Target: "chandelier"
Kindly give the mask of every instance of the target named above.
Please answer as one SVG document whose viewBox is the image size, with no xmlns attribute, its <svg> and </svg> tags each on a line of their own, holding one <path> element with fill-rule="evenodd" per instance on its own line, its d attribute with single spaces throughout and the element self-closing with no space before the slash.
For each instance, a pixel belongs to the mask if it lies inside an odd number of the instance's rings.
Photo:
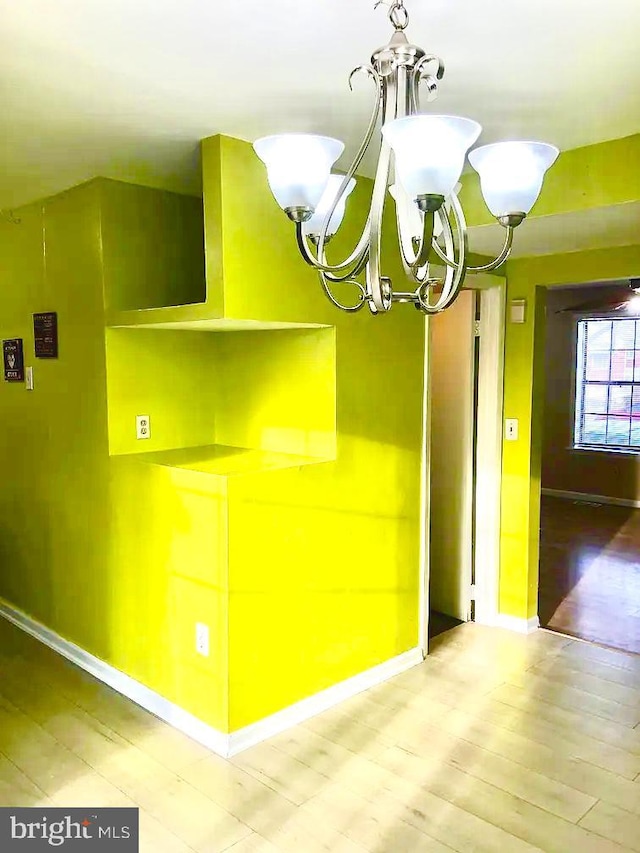
<svg viewBox="0 0 640 853">
<path fill-rule="evenodd" d="M 337 308 L 354 313 L 367 305 L 373 314 L 387 312 L 395 302 L 409 303 L 429 315 L 449 307 L 459 292 L 468 273 L 490 272 L 502 264 L 511 252 L 514 229 L 525 219 L 539 195 L 545 173 L 558 157 L 558 148 L 542 142 L 507 141 L 476 148 L 469 153 L 469 161 L 480 177 L 482 193 L 488 208 L 506 232 L 502 250 L 492 262 L 476 267 L 468 265 L 468 242 L 466 220 L 457 194 L 466 155 L 481 133 L 481 125 L 467 118 L 421 112 L 421 93 L 425 92 L 427 101 L 435 100 L 445 67 L 441 59 L 410 43 L 404 33 L 410 20 L 403 0 L 393 0 L 388 14 L 395 31 L 389 43 L 374 53 L 370 64 L 356 67 L 349 78 L 350 89 L 356 73 L 365 73 L 375 84 L 376 98 L 371 119 L 361 145 L 346 175 L 330 174 L 345 147 L 339 140 L 310 134 L 292 133 L 265 137 L 254 142 L 254 149 L 266 166 L 269 184 L 277 202 L 295 225 L 298 248 L 304 260 L 318 272 L 324 293 Z M 380 114 L 382 121 L 378 160 L 368 217 L 357 246 L 342 262 L 329 264 L 325 248 L 342 224 L 347 198 L 355 186 L 355 174 L 374 138 Z M 395 202 L 399 248 L 410 289 L 396 290 L 381 268 L 381 239 L 383 215 L 389 191 Z"/>
</svg>

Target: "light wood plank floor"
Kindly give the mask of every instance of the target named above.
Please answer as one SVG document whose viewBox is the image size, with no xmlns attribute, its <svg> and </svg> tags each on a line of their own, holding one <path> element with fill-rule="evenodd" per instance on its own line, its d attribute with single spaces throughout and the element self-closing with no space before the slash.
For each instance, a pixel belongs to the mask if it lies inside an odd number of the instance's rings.
<svg viewBox="0 0 640 853">
<path fill-rule="evenodd" d="M 0 619 L 0 805 L 139 806 L 142 852 L 150 853 L 231 851 L 235 853 L 363 853 L 445 853 L 452 850 L 461 853 L 609 853 L 640 850 L 640 657 L 594 646 L 542 631 L 527 637 L 469 624 L 439 636 L 426 663 L 226 762 L 121 697 Z"/>
</svg>

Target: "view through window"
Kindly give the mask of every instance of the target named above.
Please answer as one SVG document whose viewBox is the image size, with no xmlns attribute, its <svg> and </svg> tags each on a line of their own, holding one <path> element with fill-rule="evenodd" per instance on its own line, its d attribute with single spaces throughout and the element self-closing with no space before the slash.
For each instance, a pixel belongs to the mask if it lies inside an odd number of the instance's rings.
<svg viewBox="0 0 640 853">
<path fill-rule="evenodd" d="M 595 318 L 578 321 L 574 444 L 578 447 L 596 447 L 606 449 L 629 449 L 640 450 L 640 320 L 624 319 Z"/>
</svg>

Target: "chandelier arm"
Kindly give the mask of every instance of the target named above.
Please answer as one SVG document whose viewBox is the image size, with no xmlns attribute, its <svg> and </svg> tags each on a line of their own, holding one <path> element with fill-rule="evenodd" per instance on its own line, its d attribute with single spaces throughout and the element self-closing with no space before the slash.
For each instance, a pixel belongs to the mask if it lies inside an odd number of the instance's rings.
<svg viewBox="0 0 640 853">
<path fill-rule="evenodd" d="M 391 166 L 391 146 L 383 136 L 380 148 L 370 207 L 370 222 L 369 257 L 366 269 L 366 284 L 370 310 L 375 314 L 388 311 L 392 303 L 392 288 L 390 279 L 381 275 L 381 252 L 382 223 Z M 381 92 L 381 98 L 383 110 L 383 124 L 391 121 L 397 117 L 405 114 L 408 106 L 408 83 L 406 70 L 402 65 L 398 65 L 394 73 L 385 77 Z"/>
<path fill-rule="evenodd" d="M 369 259 L 369 253 L 367 252 L 359 263 L 348 273 L 341 275 L 336 275 L 329 272 L 324 273 L 326 280 L 333 283 L 340 283 L 349 281 L 350 279 L 354 279 L 364 271 Z"/>
<path fill-rule="evenodd" d="M 338 283 L 349 282 L 351 279 L 355 279 L 365 268 L 369 258 L 369 249 L 367 246 L 367 250 L 357 264 L 348 271 L 340 275 L 325 271 L 322 273 L 326 281 L 333 283 Z M 320 260 L 323 262 L 327 259 L 323 255 Z"/>
<path fill-rule="evenodd" d="M 412 112 L 415 114 L 420 112 L 420 84 L 425 81 L 428 91 L 427 98 L 427 102 L 432 102 L 437 98 L 438 92 L 438 82 L 444 77 L 445 69 L 444 63 L 442 59 L 435 55 L 431 54 L 425 56 L 418 62 L 413 70 L 411 77 L 410 95 Z M 426 72 L 427 67 L 433 62 L 438 62 L 438 67 L 434 75 Z"/>
<path fill-rule="evenodd" d="M 452 209 L 453 211 L 457 235 L 458 261 L 454 267 L 448 267 L 443 290 L 437 303 L 444 308 L 454 300 L 464 281 L 466 270 L 468 247 L 468 241 L 466 223 L 462 208 L 456 196 L 452 196 L 449 202 L 447 211 L 445 233 L 445 245 L 448 256 L 455 257 L 455 240 L 452 225 L 449 217 Z"/>
<path fill-rule="evenodd" d="M 412 303 L 419 307 L 420 303 L 420 298 L 417 291 L 415 292 L 402 292 L 398 291 L 392 293 L 391 298 L 392 302 L 397 303 Z"/>
<path fill-rule="evenodd" d="M 473 274 L 492 271 L 496 269 L 507 260 L 511 253 L 514 236 L 514 227 L 507 224 L 504 243 L 501 251 L 494 260 L 483 265 L 475 266 L 469 266 L 466 272 Z M 435 239 L 433 240 L 432 247 L 439 259 L 452 268 L 457 268 L 457 263 L 451 260 L 442 250 Z"/>
<path fill-rule="evenodd" d="M 438 244 L 436 238 L 432 242 L 432 247 L 435 253 L 440 260 L 448 267 L 455 270 L 458 266 L 456 262 L 451 260 L 442 250 Z"/>
<path fill-rule="evenodd" d="M 357 287 L 359 292 L 359 302 L 353 306 L 348 306 L 343 304 L 336 299 L 332 293 L 328 282 L 324 273 L 320 272 L 319 276 L 322 288 L 329 301 L 336 307 L 346 312 L 354 313 L 362 309 L 366 302 L 367 295 L 366 290 L 362 284 L 354 279 L 345 279 L 344 283 L 353 285 Z"/>
<path fill-rule="evenodd" d="M 433 239 L 432 244 L 432 248 L 439 259 L 451 270 L 456 270 L 458 265 L 455 259 L 455 255 L 453 235 L 449 218 L 449 213 L 451 205 L 451 198 L 449 198 L 443 207 L 437 212 L 442 226 L 442 231 L 445 241 L 445 247 L 444 252 L 436 240 L 438 239 Z"/>
<path fill-rule="evenodd" d="M 513 241 L 513 234 L 514 230 L 513 226 L 507 225 L 504 244 L 502 250 L 494 260 L 486 264 L 468 268 L 468 273 L 475 273 L 488 272 L 496 269 L 508 258 L 511 252 Z"/>
<path fill-rule="evenodd" d="M 371 215 L 370 255 L 367 265 L 367 292 L 370 300 L 377 312 L 383 312 L 389 310 L 391 304 L 390 293 L 390 288 L 386 279 L 384 287 L 380 266 L 382 221 L 391 160 L 391 148 L 387 142 L 383 141 L 381 147 L 371 204 Z"/>
<path fill-rule="evenodd" d="M 445 277 L 445 286 L 441 295 L 435 306 L 438 311 L 442 310 L 452 304 L 458 296 L 466 277 L 468 258 L 468 232 L 463 209 L 457 197 L 454 193 L 450 198 L 449 207 L 453 211 L 458 241 L 458 263 L 452 275 Z M 451 224 L 447 217 L 448 226 L 447 233 L 452 237 Z"/>
<path fill-rule="evenodd" d="M 368 252 L 370 223 L 368 219 L 358 245 L 347 259 L 338 265 L 330 265 L 323 262 L 320 257 L 324 257 L 324 246 L 319 257 L 314 256 L 310 248 L 303 230 L 303 223 L 296 223 L 296 240 L 301 255 L 307 264 L 311 266 L 319 272 L 338 274 L 345 271 L 350 270 L 349 275 L 353 274 L 352 267 L 364 268 L 361 265 Z M 320 243 L 318 249 L 319 254 L 321 250 Z"/>
<path fill-rule="evenodd" d="M 417 258 L 417 251 L 414 243 L 414 239 L 403 230 L 399 205 L 396 203 L 396 220 L 398 240 L 401 258 L 406 275 L 411 277 L 413 268 Z"/>
<path fill-rule="evenodd" d="M 376 87 L 376 97 L 369 124 L 357 153 L 343 180 L 338 192 L 323 222 L 318 245 L 318 255 L 323 256 L 324 248 L 326 244 L 328 228 L 335 211 L 364 157 L 368 149 L 377 124 L 382 99 L 383 87 L 382 79 L 377 70 L 370 66 L 360 65 L 353 70 L 349 78 L 349 88 L 353 91 L 352 82 L 354 75 L 361 72 L 373 79 Z M 368 221 L 354 254 L 358 254 L 363 242 L 368 243 L 369 236 L 368 229 Z M 343 268 L 349 265 L 348 261 L 338 265 Z"/>
<path fill-rule="evenodd" d="M 449 290 L 457 263 L 450 258 L 455 258 L 455 246 L 453 234 L 445 206 L 433 213 L 434 220 L 431 235 L 431 249 L 436 250 L 436 254 L 446 265 L 445 279 L 443 287 Z M 416 265 L 407 271 L 415 282 L 421 287 L 429 278 L 431 256 L 422 267 Z M 441 232 L 445 241 L 445 252 L 441 249 L 433 235 L 433 230 L 436 214 L 441 224 Z M 416 292 L 420 291 L 419 287 Z"/>
<path fill-rule="evenodd" d="M 412 265 L 412 271 L 417 271 L 429 264 L 431 254 L 434 230 L 434 212 L 429 213 L 425 213 L 423 231 L 420 244 L 415 262 Z"/>
<path fill-rule="evenodd" d="M 419 283 L 423 282 L 428 272 L 428 266 L 431 255 L 431 251 L 435 221 L 434 218 L 435 214 L 426 214 L 424 218 L 423 231 L 417 249 L 413 243 L 413 238 L 407 237 L 403 232 L 399 212 L 397 208 L 396 213 L 399 247 L 404 268 L 407 275 Z"/>
<path fill-rule="evenodd" d="M 417 258 L 417 253 L 413 244 L 411 237 L 407 238 L 401 227 L 399 212 L 396 207 L 396 213 L 398 240 L 402 262 L 407 275 L 411 276 L 414 265 Z"/>
<path fill-rule="evenodd" d="M 420 287 L 417 292 L 420 298 L 419 306 L 426 314 L 437 314 L 453 303 L 459 293 L 466 274 L 468 243 L 466 224 L 463 211 L 457 197 L 453 194 L 446 206 L 453 211 L 458 237 L 458 263 L 447 265 L 442 291 L 434 305 L 430 303 L 428 298 L 429 288 L 437 282 L 432 279 L 425 281 Z M 455 257 L 455 247 L 453 231 L 448 215 L 443 215 L 441 219 L 443 226 L 443 232 L 446 256 Z"/>
</svg>

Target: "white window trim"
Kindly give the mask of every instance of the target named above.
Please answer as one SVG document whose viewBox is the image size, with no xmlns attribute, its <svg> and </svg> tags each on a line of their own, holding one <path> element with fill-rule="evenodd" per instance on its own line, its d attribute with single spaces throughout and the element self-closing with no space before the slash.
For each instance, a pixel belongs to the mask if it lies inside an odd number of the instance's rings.
<svg viewBox="0 0 640 853">
<path fill-rule="evenodd" d="M 632 456 L 640 456 L 640 445 L 622 445 L 588 444 L 577 441 L 576 413 L 578 409 L 579 393 L 583 393 L 584 382 L 579 382 L 578 363 L 580 344 L 580 323 L 591 320 L 640 320 L 640 316 L 621 316 L 616 312 L 606 312 L 602 313 L 589 313 L 578 316 L 575 322 L 574 345 L 574 354 L 572 368 L 571 386 L 573 390 L 572 397 L 571 422 L 571 430 L 572 442 L 568 450 L 577 453 L 596 453 Z M 629 384 L 640 386 L 640 382 L 633 382 Z M 619 383 L 607 383 L 611 384 L 621 384 Z"/>
</svg>

